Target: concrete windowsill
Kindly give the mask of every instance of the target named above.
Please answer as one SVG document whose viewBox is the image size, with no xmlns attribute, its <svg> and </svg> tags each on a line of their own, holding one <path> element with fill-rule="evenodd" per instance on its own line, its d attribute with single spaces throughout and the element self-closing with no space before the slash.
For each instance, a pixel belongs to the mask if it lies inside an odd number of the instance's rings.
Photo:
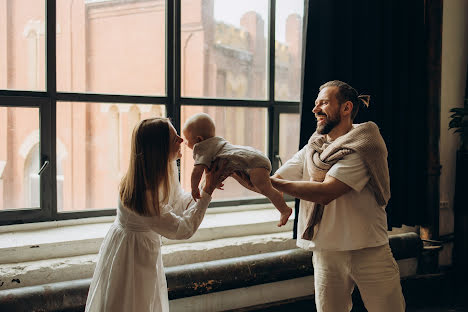
<svg viewBox="0 0 468 312">
<path fill-rule="evenodd" d="M 0 290 L 85 278 L 91 277 L 102 240 L 116 217 L 101 217 L 84 219 L 5 226 L 0 227 Z M 163 238 L 162 255 L 166 267 L 193 263 L 290 249 L 295 247 L 295 242 L 292 238 L 293 215 L 284 227 L 277 227 L 279 212 L 270 204 L 257 204 L 240 207 L 209 209 L 197 233 L 190 240 L 176 241 Z M 288 203 L 293 208 L 294 202 Z"/>
<path fill-rule="evenodd" d="M 166 271 L 171 311 L 221 311 L 237 309 L 306 296 L 314 295 L 313 270 L 311 260 L 312 252 L 296 248 L 277 252 L 271 252 L 259 255 L 241 256 L 233 258 L 169 267 Z M 75 280 L 0 291 L 0 309 L 11 310 L 30 311 L 32 307 L 48 307 L 44 311 L 69 310 L 82 310 L 85 304 L 88 290 L 91 279 Z M 416 276 L 417 260 L 422 244 L 416 232 L 390 236 L 390 246 L 400 268 L 400 276 L 404 279 Z"/>
<path fill-rule="evenodd" d="M 116 217 L 100 217 L 96 218 L 15 225 L 0 227 L 0 264 L 40 260 L 44 259 L 83 255 L 97 253 L 104 237 Z M 293 226 L 293 215 L 287 225 L 280 227 L 275 226 L 279 219 L 279 212 L 269 204 L 259 204 L 237 209 L 233 208 L 209 209 L 198 231 L 189 240 L 177 241 L 163 238 L 163 245 L 184 244 L 232 237 L 290 232 Z"/>
<path fill-rule="evenodd" d="M 103 239 L 115 217 L 101 217 L 85 219 L 6 226 L 0 227 L 0 290 L 88 278 L 92 277 L 98 252 Z M 197 233 L 190 240 L 178 241 L 164 239 L 162 248 L 163 260 L 166 267 L 260 254 L 297 248 L 292 237 L 294 215 L 292 215 L 286 226 L 276 227 L 280 213 L 270 204 L 259 204 L 239 207 L 209 209 Z M 404 227 L 388 233 L 395 234 L 414 231 L 414 228 Z M 293 207 L 294 201 L 287 204 Z"/>
</svg>

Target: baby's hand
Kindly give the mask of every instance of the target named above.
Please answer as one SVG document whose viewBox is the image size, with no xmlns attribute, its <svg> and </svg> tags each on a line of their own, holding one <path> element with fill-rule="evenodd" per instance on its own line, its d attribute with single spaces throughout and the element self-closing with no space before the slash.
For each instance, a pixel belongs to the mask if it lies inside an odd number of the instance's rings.
<svg viewBox="0 0 468 312">
<path fill-rule="evenodd" d="M 192 188 L 192 196 L 195 201 L 198 201 L 196 200 L 201 198 L 199 189 L 198 188 L 194 188 L 193 190 Z"/>
</svg>

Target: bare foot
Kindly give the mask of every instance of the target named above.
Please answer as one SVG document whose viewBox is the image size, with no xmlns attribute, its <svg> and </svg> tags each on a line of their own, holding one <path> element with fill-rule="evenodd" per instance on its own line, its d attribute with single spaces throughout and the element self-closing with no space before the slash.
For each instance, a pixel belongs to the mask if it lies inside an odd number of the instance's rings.
<svg viewBox="0 0 468 312">
<path fill-rule="evenodd" d="M 288 210 L 286 212 L 282 213 L 281 214 L 280 220 L 277 226 L 280 227 L 286 224 L 289 218 L 292 213 L 292 209 L 288 207 Z"/>
</svg>

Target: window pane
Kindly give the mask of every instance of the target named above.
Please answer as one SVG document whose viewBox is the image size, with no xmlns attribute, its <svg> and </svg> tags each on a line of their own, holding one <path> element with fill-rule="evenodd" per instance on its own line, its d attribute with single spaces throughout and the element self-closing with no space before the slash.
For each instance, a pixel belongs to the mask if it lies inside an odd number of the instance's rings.
<svg viewBox="0 0 468 312">
<path fill-rule="evenodd" d="M 299 145 L 300 125 L 300 114 L 291 114 L 281 113 L 279 119 L 279 155 L 283 164 L 293 156 L 298 150 Z"/>
<path fill-rule="evenodd" d="M 300 101 L 301 74 L 302 35 L 304 0 L 276 0 L 275 49 L 275 99 L 286 101 Z"/>
<path fill-rule="evenodd" d="M 165 0 L 112 1 L 96 0 L 59 0 L 57 4 L 57 87 L 59 91 L 122 94 L 165 95 Z"/>
<path fill-rule="evenodd" d="M 36 208 L 40 206 L 40 181 L 38 173 L 39 169 L 39 143 L 40 139 L 39 130 L 39 108 L 34 108 L 0 107 L 0 210 L 24 208 Z"/>
<path fill-rule="evenodd" d="M 25 90 L 36 90 L 45 91 L 45 0 L 16 0 L 14 1 L 0 1 L 0 89 Z"/>
<path fill-rule="evenodd" d="M 267 154 L 267 109 L 263 108 L 231 107 L 214 107 L 192 106 L 182 106 L 181 113 L 181 124 L 183 125 L 188 118 L 196 113 L 203 112 L 209 114 L 213 119 L 216 125 L 216 135 L 224 138 L 233 144 L 249 146 L 253 147 L 266 154 Z M 259 194 L 247 190 L 232 178 L 228 178 L 225 182 L 224 191 L 217 191 L 213 194 L 215 199 L 224 200 L 228 200 L 259 197 Z M 193 156 L 192 151 L 184 144 L 182 149 L 181 170 L 181 182 L 184 190 L 190 191 L 190 177 L 193 167 Z"/>
<path fill-rule="evenodd" d="M 122 104 L 100 103 L 81 103 L 59 102 L 57 106 L 57 174 L 58 178 L 57 191 L 57 211 L 116 208 L 118 199 L 118 183 L 127 170 L 130 153 L 130 146 L 132 131 L 137 122 L 147 118 L 166 115 L 164 105 Z"/>
<path fill-rule="evenodd" d="M 232 98 L 241 99 L 266 99 L 267 57 L 268 38 L 267 37 L 269 0 L 263 0 L 213 0 L 181 0 L 181 22 L 182 26 L 181 35 L 181 95 L 187 97 Z"/>
</svg>

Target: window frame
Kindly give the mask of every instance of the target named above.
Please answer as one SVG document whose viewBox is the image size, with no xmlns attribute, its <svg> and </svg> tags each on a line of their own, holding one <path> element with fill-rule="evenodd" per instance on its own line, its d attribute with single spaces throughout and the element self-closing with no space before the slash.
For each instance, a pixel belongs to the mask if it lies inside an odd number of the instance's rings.
<svg viewBox="0 0 468 312">
<path fill-rule="evenodd" d="M 49 162 L 42 172 L 40 178 L 40 207 L 28 209 L 9 209 L 0 211 L 0 225 L 74 219 L 116 215 L 116 208 L 62 212 L 57 212 L 56 147 L 56 122 L 57 102 L 65 101 L 70 102 L 78 102 L 123 103 L 165 105 L 167 114 L 177 131 L 180 132 L 181 105 L 194 106 L 198 105 L 209 106 L 252 107 L 268 108 L 268 156 L 272 163 L 273 171 L 278 168 L 278 161 L 276 157 L 279 146 L 279 114 L 284 113 L 299 113 L 299 102 L 293 101 L 275 101 L 275 32 L 276 0 L 269 0 L 267 79 L 267 100 L 253 100 L 181 97 L 181 0 L 166 0 L 165 24 L 166 28 L 166 65 L 166 95 L 162 96 L 61 92 L 57 92 L 56 35 L 56 8 L 57 0 L 45 0 L 46 20 L 46 91 L 30 91 L 0 90 L 0 107 L 33 107 L 39 109 L 40 150 L 40 167 Z M 210 207 L 221 207 L 233 205 L 260 203 L 267 203 L 267 198 L 220 201 L 213 201 Z"/>
</svg>

